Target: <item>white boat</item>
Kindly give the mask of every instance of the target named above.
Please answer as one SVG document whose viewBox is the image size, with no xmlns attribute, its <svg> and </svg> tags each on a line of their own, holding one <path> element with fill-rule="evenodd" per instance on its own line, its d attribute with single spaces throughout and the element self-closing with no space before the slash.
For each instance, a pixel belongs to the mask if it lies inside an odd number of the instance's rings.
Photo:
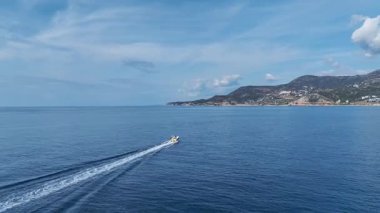
<svg viewBox="0 0 380 213">
<path fill-rule="evenodd" d="M 172 136 L 170 139 L 170 140 L 173 144 L 178 143 L 180 139 L 179 136 Z"/>
</svg>

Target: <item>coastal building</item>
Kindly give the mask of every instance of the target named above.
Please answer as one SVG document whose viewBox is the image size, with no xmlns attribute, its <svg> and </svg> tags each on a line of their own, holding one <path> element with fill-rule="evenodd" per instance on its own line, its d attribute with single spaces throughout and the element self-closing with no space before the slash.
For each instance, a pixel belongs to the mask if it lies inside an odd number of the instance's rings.
<svg viewBox="0 0 380 213">
<path fill-rule="evenodd" d="M 372 98 L 368 99 L 368 102 L 375 103 L 380 103 L 380 98 L 374 97 L 376 98 Z"/>
<path fill-rule="evenodd" d="M 280 91 L 279 95 L 289 95 L 293 92 L 290 91 Z"/>
</svg>

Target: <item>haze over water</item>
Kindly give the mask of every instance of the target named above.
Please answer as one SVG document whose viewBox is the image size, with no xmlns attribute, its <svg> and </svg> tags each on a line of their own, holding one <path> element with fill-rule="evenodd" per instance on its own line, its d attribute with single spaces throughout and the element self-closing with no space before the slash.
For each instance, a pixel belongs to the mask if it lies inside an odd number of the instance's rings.
<svg viewBox="0 0 380 213">
<path fill-rule="evenodd" d="M 162 211 L 166 212 L 233 211 L 237 212 L 260 211 L 284 211 L 297 212 L 302 211 L 325 212 L 376 212 L 380 207 L 380 131 L 380 108 L 374 107 L 161 107 L 58 107 L 52 108 L 35 107 L 31 108 L 0 108 L 0 207 L 19 196 L 20 205 L 8 209 L 9 212 L 49 212 L 56 211 L 79 212 L 153 212 Z M 161 148 L 147 154 L 140 154 L 165 141 L 173 134 L 180 135 L 183 140 L 178 144 Z M 37 190 L 48 185 L 50 192 L 39 198 L 27 201 L 25 195 L 32 190 Z M 82 177 L 81 181 L 70 184 L 73 178 Z M 129 161 L 124 160 L 137 155 L 141 158 Z M 98 170 L 102 168 L 111 168 L 108 170 Z M 121 161 L 125 164 L 114 164 Z"/>
</svg>

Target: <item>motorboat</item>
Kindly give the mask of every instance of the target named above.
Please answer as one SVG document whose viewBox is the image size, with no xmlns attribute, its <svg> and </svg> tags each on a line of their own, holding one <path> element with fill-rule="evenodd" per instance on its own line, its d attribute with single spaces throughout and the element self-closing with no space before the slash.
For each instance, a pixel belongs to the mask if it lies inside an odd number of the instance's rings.
<svg viewBox="0 0 380 213">
<path fill-rule="evenodd" d="M 174 144 L 179 143 L 180 138 L 178 137 L 180 136 L 173 136 L 170 138 L 170 142 L 172 142 Z"/>
</svg>

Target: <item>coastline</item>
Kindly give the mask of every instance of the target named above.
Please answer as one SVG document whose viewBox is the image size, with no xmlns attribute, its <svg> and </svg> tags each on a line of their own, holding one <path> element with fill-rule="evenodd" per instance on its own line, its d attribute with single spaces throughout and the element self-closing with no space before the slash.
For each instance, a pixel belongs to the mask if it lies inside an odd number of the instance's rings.
<svg viewBox="0 0 380 213">
<path fill-rule="evenodd" d="M 310 104 L 286 105 L 269 105 L 249 104 L 233 104 L 235 105 L 229 104 L 225 104 L 207 105 L 203 105 L 199 104 L 201 105 L 168 105 L 166 106 L 179 107 L 272 107 L 276 106 L 281 107 L 380 107 L 380 104 L 346 104 L 342 105 L 334 104 Z"/>
</svg>

